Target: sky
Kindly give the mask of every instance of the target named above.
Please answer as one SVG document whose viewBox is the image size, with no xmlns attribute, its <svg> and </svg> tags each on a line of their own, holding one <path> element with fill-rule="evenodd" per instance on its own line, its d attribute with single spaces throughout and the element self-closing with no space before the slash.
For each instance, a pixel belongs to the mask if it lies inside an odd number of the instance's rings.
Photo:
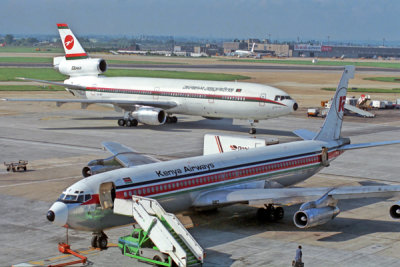
<svg viewBox="0 0 400 267">
<path fill-rule="evenodd" d="M 67 23 L 76 35 L 122 35 L 126 36 L 151 35 L 210 38 L 236 38 L 240 39 L 253 38 L 265 39 L 269 37 L 273 40 L 308 40 L 312 39 L 324 41 L 353 40 L 378 41 L 400 41 L 400 1 L 383 0 L 379 1 L 373 0 L 257 0 L 143 0 L 139 1 L 135 0 L 1 0 L 0 11 L 0 35 L 11 34 L 57 34 L 56 23 Z"/>
</svg>

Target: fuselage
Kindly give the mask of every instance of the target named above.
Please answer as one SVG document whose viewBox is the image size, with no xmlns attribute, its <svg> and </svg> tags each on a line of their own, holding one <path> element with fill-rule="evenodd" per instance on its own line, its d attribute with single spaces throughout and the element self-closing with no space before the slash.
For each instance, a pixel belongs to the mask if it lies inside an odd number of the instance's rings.
<svg viewBox="0 0 400 267">
<path fill-rule="evenodd" d="M 230 118 L 256 120 L 265 119 L 286 115 L 297 109 L 297 104 L 288 94 L 281 90 L 267 85 L 239 82 L 200 81 L 196 80 L 152 78 L 116 77 L 92 76 L 80 76 L 67 79 L 65 83 L 85 86 L 87 90 L 71 90 L 75 96 L 88 99 L 125 100 L 160 101 L 171 101 L 177 103 L 175 107 L 165 110 L 170 114 L 182 114 L 218 118 Z"/>
<path fill-rule="evenodd" d="M 329 160 L 333 160 L 342 153 L 338 142 L 308 141 L 300 141 L 252 149 L 246 151 L 234 152 L 181 159 L 165 162 L 161 162 L 120 169 L 91 176 L 76 183 L 65 190 L 58 201 L 50 208 L 55 214 L 55 223 L 75 229 L 90 231 L 99 231 L 112 227 L 132 223 L 132 218 L 113 214 L 112 201 L 116 198 L 130 199 L 134 195 L 150 197 L 158 200 L 165 209 L 170 212 L 176 212 L 188 209 L 195 203 L 201 203 L 201 196 L 205 193 L 223 189 L 252 188 L 266 188 L 273 184 L 282 187 L 290 186 L 300 182 L 310 177 L 323 168 L 321 156 L 323 146 L 329 149 Z"/>
</svg>

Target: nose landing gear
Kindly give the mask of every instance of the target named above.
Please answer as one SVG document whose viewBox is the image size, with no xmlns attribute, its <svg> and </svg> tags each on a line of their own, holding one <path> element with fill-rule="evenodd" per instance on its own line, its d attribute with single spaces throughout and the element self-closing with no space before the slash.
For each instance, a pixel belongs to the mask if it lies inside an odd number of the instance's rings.
<svg viewBox="0 0 400 267">
<path fill-rule="evenodd" d="M 260 221 L 264 222 L 268 221 L 271 222 L 281 220 L 284 216 L 284 209 L 281 207 L 275 207 L 271 205 L 269 205 L 265 207 L 267 208 L 261 208 L 257 210 L 257 217 Z"/>
<path fill-rule="evenodd" d="M 95 248 L 106 249 L 107 247 L 108 242 L 108 238 L 106 234 L 102 231 L 99 233 L 93 233 L 93 235 L 91 241 L 91 246 Z"/>
<path fill-rule="evenodd" d="M 256 128 L 254 127 L 256 122 L 257 124 L 258 122 L 258 120 L 249 120 L 250 126 L 251 127 L 249 131 L 249 134 L 256 134 Z"/>
</svg>

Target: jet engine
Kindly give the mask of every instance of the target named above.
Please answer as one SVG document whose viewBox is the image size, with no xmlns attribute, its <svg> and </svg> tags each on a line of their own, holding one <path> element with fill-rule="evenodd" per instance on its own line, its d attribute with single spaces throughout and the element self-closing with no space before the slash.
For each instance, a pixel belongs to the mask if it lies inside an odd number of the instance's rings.
<svg viewBox="0 0 400 267">
<path fill-rule="evenodd" d="M 321 197 L 320 199 L 302 204 L 299 210 L 294 215 L 293 219 L 296 226 L 300 228 L 307 228 L 323 224 L 333 219 L 340 213 L 340 209 L 337 206 L 337 200 L 328 194 L 328 193 Z"/>
<path fill-rule="evenodd" d="M 85 59 L 67 60 L 63 56 L 62 58 L 58 57 L 58 59 L 54 58 L 54 68 L 61 73 L 69 76 L 96 75 L 104 73 L 107 69 L 107 64 L 105 60 L 100 58 L 89 58 Z"/>
<path fill-rule="evenodd" d="M 138 120 L 139 122 L 150 125 L 160 125 L 165 123 L 167 118 L 166 114 L 164 110 L 158 108 L 148 107 L 141 107 L 136 111 L 132 113 L 132 116 Z"/>
<path fill-rule="evenodd" d="M 123 166 L 116 161 L 114 156 L 104 159 L 98 159 L 90 161 L 82 170 L 82 174 L 84 177 L 88 177 L 92 175 L 109 171 L 116 169 L 122 168 Z"/>
<path fill-rule="evenodd" d="M 400 201 L 391 206 L 390 211 L 390 216 L 394 219 L 400 219 Z"/>
<path fill-rule="evenodd" d="M 295 213 L 294 218 L 294 224 L 299 228 L 307 228 L 323 224 L 335 218 L 340 212 L 339 208 L 337 207 L 326 206 L 326 207 L 319 208 L 315 208 L 304 210 L 300 210 Z"/>
</svg>

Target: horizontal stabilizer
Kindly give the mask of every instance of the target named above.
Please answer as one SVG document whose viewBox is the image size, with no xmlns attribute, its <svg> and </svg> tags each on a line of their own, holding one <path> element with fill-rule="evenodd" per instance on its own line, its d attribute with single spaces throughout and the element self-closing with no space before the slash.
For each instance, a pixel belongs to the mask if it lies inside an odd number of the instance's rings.
<svg viewBox="0 0 400 267">
<path fill-rule="evenodd" d="M 393 140 L 395 141 L 391 141 L 373 142 L 369 143 L 351 144 L 345 145 L 340 148 L 344 150 L 358 149 L 371 147 L 389 145 L 396 144 L 400 144 L 400 140 Z"/>
<path fill-rule="evenodd" d="M 304 129 L 297 129 L 299 130 L 295 130 L 292 132 L 304 140 L 311 140 L 315 137 L 317 133 Z"/>
<path fill-rule="evenodd" d="M 62 82 L 56 82 L 44 80 L 33 79 L 27 78 L 17 77 L 17 79 L 27 81 L 31 81 L 35 82 L 48 84 L 60 86 L 65 87 L 70 89 L 81 90 L 86 90 L 86 87 L 84 86 L 76 85 L 66 84 Z"/>
<path fill-rule="evenodd" d="M 159 160 L 154 158 L 147 155 L 141 154 L 134 150 L 124 145 L 114 142 L 102 142 L 103 148 L 107 150 L 114 155 L 117 161 L 124 167 L 129 167 L 147 164 L 152 163 L 159 162 Z"/>
</svg>

